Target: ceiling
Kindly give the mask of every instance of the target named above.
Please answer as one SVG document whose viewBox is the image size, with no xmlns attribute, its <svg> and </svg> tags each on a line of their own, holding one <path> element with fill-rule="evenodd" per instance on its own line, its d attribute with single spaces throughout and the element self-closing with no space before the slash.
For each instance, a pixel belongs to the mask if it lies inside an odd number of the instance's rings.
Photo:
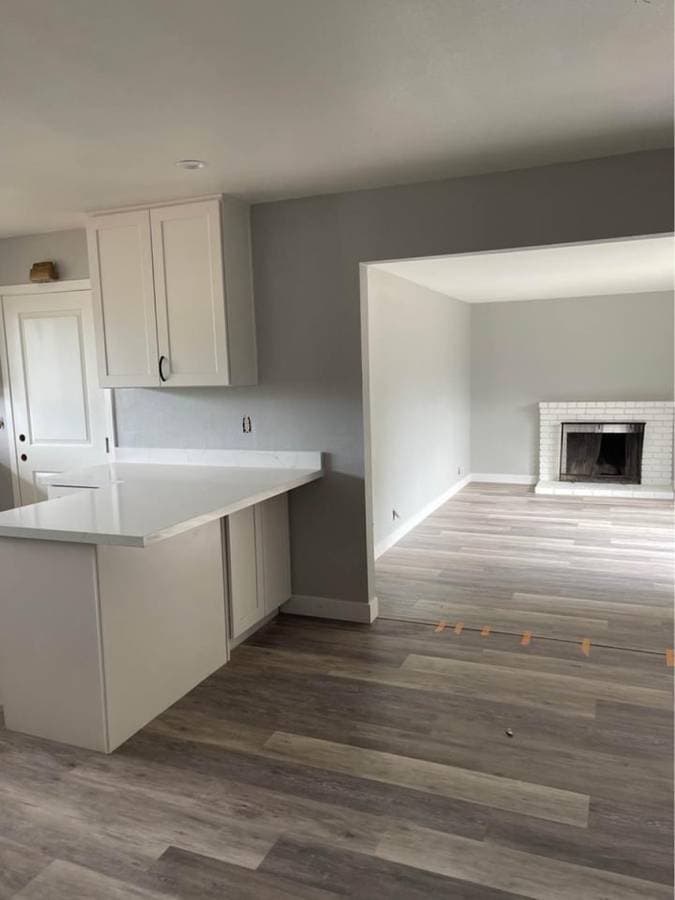
<svg viewBox="0 0 675 900">
<path fill-rule="evenodd" d="M 537 248 L 446 256 L 378 263 L 374 267 L 414 282 L 451 297 L 470 303 L 580 297 L 673 290 L 675 273 L 674 239 L 671 235 L 581 244 L 556 245 Z"/>
<path fill-rule="evenodd" d="M 83 210 L 217 191 L 235 193 L 254 201 L 484 172 L 667 146 L 672 143 L 672 0 L 230 0 L 0 0 L 0 164 L 0 237 L 81 225 Z M 175 168 L 174 161 L 187 156 L 209 161 L 206 170 L 190 173 Z"/>
</svg>

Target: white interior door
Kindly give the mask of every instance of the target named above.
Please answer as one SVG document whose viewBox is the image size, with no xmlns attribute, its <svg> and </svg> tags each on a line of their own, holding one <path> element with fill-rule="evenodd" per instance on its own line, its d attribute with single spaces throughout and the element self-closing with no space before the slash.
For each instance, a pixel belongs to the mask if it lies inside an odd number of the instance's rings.
<svg viewBox="0 0 675 900">
<path fill-rule="evenodd" d="M 7 367 L 20 501 L 22 506 L 47 498 L 46 488 L 40 481 L 44 476 L 76 467 L 93 465 L 106 461 L 108 448 L 114 443 L 110 431 L 109 400 L 104 389 L 98 388 L 91 292 L 84 290 L 38 292 L 6 295 L 2 299 L 7 355 Z"/>
</svg>

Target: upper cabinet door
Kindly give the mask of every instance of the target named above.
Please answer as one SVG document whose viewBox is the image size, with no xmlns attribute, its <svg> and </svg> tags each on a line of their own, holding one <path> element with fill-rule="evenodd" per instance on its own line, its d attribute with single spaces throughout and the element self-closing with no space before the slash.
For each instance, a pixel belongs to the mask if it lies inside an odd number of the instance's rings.
<svg viewBox="0 0 675 900">
<path fill-rule="evenodd" d="M 216 199 L 153 208 L 150 211 L 159 349 L 162 360 L 162 384 L 167 387 L 225 385 L 230 384 L 226 319 L 220 201 Z"/>
<path fill-rule="evenodd" d="M 92 218 L 88 227 L 88 244 L 96 329 L 99 382 L 102 387 L 143 387 L 159 385 L 158 355 L 149 210 L 106 214 Z"/>
</svg>

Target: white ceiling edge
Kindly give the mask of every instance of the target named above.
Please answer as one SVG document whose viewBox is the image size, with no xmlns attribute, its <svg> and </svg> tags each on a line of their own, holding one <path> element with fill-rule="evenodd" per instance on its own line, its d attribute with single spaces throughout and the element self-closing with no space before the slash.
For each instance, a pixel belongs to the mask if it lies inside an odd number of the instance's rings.
<svg viewBox="0 0 675 900">
<path fill-rule="evenodd" d="M 463 302 L 476 303 L 502 302 L 673 291 L 675 279 L 675 244 L 672 232 L 612 239 L 472 252 L 432 257 L 374 261 L 363 264 L 367 269 L 371 268 L 397 276 Z"/>
</svg>

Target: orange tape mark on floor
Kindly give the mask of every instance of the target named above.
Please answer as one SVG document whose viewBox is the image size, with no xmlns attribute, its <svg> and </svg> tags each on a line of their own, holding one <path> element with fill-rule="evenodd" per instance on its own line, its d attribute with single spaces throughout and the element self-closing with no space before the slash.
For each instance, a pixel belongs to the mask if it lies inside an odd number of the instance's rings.
<svg viewBox="0 0 675 900">
<path fill-rule="evenodd" d="M 438 633 L 442 632 L 447 626 L 447 622 L 443 621 L 439 621 L 435 628 L 435 632 Z"/>
<path fill-rule="evenodd" d="M 522 635 L 520 643 L 522 646 L 526 646 L 530 644 L 532 637 L 532 631 L 524 631 Z"/>
<path fill-rule="evenodd" d="M 591 646 L 591 639 L 586 638 L 581 641 L 581 651 L 587 658 L 590 654 Z"/>
<path fill-rule="evenodd" d="M 489 625 L 484 625 L 479 634 L 483 637 L 485 637 L 489 636 L 491 630 Z"/>
<path fill-rule="evenodd" d="M 459 622 L 455 624 L 454 629 L 454 633 L 458 635 L 462 633 L 464 626 L 463 622 Z"/>
<path fill-rule="evenodd" d="M 666 665 L 669 667 L 675 667 L 675 651 L 671 648 L 667 648 L 665 653 L 666 657 Z"/>
</svg>

